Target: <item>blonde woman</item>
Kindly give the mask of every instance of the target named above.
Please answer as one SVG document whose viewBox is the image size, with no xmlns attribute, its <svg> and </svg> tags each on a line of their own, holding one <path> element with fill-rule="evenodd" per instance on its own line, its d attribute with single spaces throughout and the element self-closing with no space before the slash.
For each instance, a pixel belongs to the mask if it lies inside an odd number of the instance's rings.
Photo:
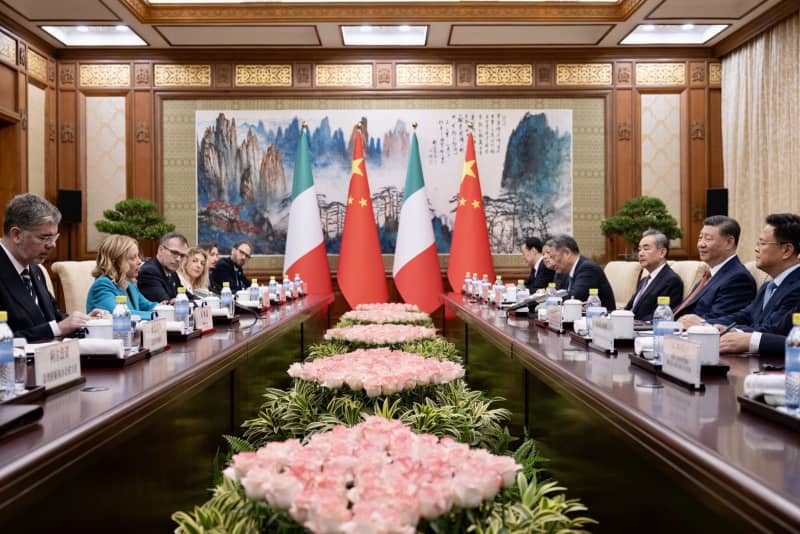
<svg viewBox="0 0 800 534">
<path fill-rule="evenodd" d="M 186 288 L 187 293 L 195 297 L 207 296 L 209 294 L 208 287 L 208 255 L 206 251 L 198 247 L 192 247 L 182 261 L 178 269 L 177 273 L 182 286 Z"/>
<path fill-rule="evenodd" d="M 112 234 L 105 238 L 98 248 L 96 266 L 92 274 L 96 278 L 87 295 L 87 309 L 93 309 L 98 308 L 112 313 L 116 303 L 116 296 L 121 295 L 127 296 L 128 301 L 127 305 L 133 315 L 137 315 L 143 319 L 151 319 L 151 311 L 157 304 L 146 299 L 139 291 L 133 279 L 141 263 L 138 244 L 134 239 L 128 236 Z"/>
</svg>

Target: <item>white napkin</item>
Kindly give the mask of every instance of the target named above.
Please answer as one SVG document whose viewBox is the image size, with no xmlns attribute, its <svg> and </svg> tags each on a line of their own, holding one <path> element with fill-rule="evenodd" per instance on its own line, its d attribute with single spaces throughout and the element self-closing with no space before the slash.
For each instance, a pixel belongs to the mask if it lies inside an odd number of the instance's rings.
<svg viewBox="0 0 800 534">
<path fill-rule="evenodd" d="M 212 316 L 216 316 L 229 317 L 228 309 L 226 308 L 212 308 Z"/>
<path fill-rule="evenodd" d="M 252 308 L 256 308 L 260 307 L 261 304 L 257 301 L 249 300 L 241 298 L 237 300 L 237 304 L 238 304 L 245 307 Z"/>
<path fill-rule="evenodd" d="M 26 354 L 34 354 L 35 350 L 38 348 L 47 346 L 60 343 L 60 341 L 48 341 L 46 342 L 34 343 L 26 344 L 24 349 Z"/>
<path fill-rule="evenodd" d="M 84 338 L 79 340 L 79 346 L 80 354 L 84 355 L 109 354 L 116 354 L 118 358 L 124 358 L 124 348 L 123 341 L 119 339 L 110 339 Z"/>
<path fill-rule="evenodd" d="M 651 353 L 653 350 L 653 336 L 637 336 L 634 340 L 634 352 L 639 355 L 646 351 Z"/>
<path fill-rule="evenodd" d="M 744 386 L 744 395 L 750 399 L 763 395 L 765 402 L 771 405 L 785 405 L 785 373 L 752 373 L 745 377 Z"/>
</svg>

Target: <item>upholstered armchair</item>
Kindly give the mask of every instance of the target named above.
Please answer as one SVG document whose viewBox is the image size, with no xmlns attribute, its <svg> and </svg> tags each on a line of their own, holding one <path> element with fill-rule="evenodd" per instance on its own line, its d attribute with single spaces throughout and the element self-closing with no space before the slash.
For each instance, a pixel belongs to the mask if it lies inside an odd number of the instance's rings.
<svg viewBox="0 0 800 534">
<path fill-rule="evenodd" d="M 97 263 L 93 260 L 87 261 L 70 261 L 54 262 L 52 265 L 53 272 L 59 277 L 64 295 L 64 312 L 69 313 L 76 310 L 81 311 L 86 311 L 86 301 L 89 290 L 94 280 L 91 274 Z"/>
<path fill-rule="evenodd" d="M 605 266 L 604 271 L 612 287 L 616 301 L 617 308 L 624 308 L 627 303 L 635 293 L 642 270 L 641 265 L 635 261 L 610 261 Z"/>
</svg>

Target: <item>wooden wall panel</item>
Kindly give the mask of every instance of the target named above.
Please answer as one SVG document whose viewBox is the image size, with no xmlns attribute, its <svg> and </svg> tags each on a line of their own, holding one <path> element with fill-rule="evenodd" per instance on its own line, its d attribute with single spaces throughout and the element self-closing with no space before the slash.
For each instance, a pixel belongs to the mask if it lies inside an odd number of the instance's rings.
<svg viewBox="0 0 800 534">
<path fill-rule="evenodd" d="M 12 116 L 16 116 L 19 112 L 17 84 L 18 70 L 0 62 L 0 113 Z"/>
<path fill-rule="evenodd" d="M 627 199 L 638 196 L 641 190 L 638 175 L 635 171 L 637 167 L 633 140 L 637 137 L 634 132 L 635 126 L 639 121 L 634 120 L 632 89 L 618 89 L 615 93 L 614 106 L 615 121 L 611 133 L 614 149 L 614 163 L 607 204 L 607 214 L 612 214 L 619 210 Z M 617 259 L 627 250 L 627 244 L 620 236 L 612 239 L 609 259 Z"/>
<path fill-rule="evenodd" d="M 153 97 L 150 91 L 136 91 L 134 95 L 133 112 L 134 133 L 132 140 L 133 165 L 132 182 L 127 189 L 132 197 L 153 199 L 155 195 L 155 188 L 153 170 L 153 134 L 154 130 L 152 116 Z"/>
<path fill-rule="evenodd" d="M 690 155 L 689 161 L 690 183 L 689 197 L 683 201 L 688 205 L 691 213 L 690 226 L 683 228 L 689 237 L 684 241 L 693 241 L 700 231 L 705 215 L 706 191 L 709 186 L 708 175 L 707 121 L 708 117 L 706 106 L 706 90 L 702 88 L 689 90 L 689 131 Z M 692 252 L 696 254 L 696 242 L 692 242 Z"/>
<path fill-rule="evenodd" d="M 722 142 L 721 105 L 721 90 L 718 88 L 713 88 L 708 91 L 709 95 L 708 100 L 708 143 L 709 164 L 708 185 L 711 188 L 720 188 L 725 187 L 723 164 L 723 146 Z"/>
</svg>

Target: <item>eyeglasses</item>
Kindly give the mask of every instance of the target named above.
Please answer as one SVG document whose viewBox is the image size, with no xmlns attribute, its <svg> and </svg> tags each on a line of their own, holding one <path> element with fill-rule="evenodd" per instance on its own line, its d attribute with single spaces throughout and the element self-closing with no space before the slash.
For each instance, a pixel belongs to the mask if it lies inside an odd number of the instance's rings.
<svg viewBox="0 0 800 534">
<path fill-rule="evenodd" d="M 784 241 L 779 242 L 773 241 L 772 242 L 766 241 L 758 240 L 755 245 L 755 247 L 759 249 L 767 245 L 773 244 L 774 245 L 780 245 L 785 244 L 788 242 Z"/>
<path fill-rule="evenodd" d="M 51 245 L 56 243 L 60 236 L 60 233 L 53 235 L 47 235 L 43 236 L 33 235 L 36 240 L 43 244 L 49 244 Z"/>
<path fill-rule="evenodd" d="M 164 249 L 170 253 L 173 257 L 181 259 L 186 258 L 187 254 L 180 251 L 171 249 L 165 246 L 163 246 Z"/>
<path fill-rule="evenodd" d="M 245 252 L 241 249 L 240 248 L 236 248 L 237 252 L 238 252 L 243 255 L 246 259 L 250 259 L 252 257 L 250 253 Z"/>
</svg>

